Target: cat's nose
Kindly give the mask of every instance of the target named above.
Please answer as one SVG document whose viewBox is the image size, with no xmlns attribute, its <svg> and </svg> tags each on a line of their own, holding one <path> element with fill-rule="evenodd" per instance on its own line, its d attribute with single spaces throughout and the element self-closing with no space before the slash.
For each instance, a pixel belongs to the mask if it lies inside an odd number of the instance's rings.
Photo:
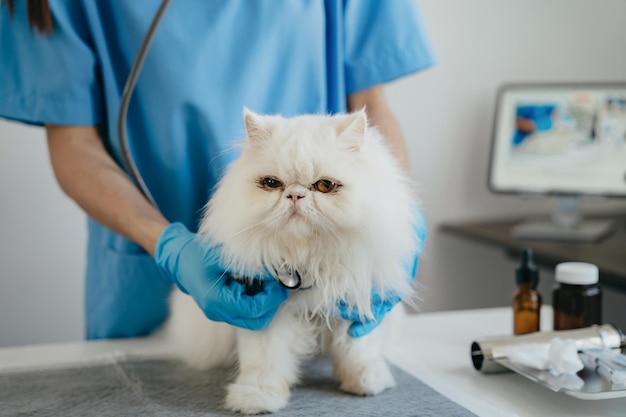
<svg viewBox="0 0 626 417">
<path fill-rule="evenodd" d="M 288 186 L 284 193 L 286 198 L 292 200 L 293 204 L 297 204 L 297 202 L 306 196 L 308 190 L 304 187 L 298 184 L 295 184 Z"/>
<path fill-rule="evenodd" d="M 299 200 L 305 197 L 304 193 L 297 191 L 293 190 L 295 191 L 290 191 L 286 196 L 287 198 L 292 200 L 295 203 Z"/>
</svg>

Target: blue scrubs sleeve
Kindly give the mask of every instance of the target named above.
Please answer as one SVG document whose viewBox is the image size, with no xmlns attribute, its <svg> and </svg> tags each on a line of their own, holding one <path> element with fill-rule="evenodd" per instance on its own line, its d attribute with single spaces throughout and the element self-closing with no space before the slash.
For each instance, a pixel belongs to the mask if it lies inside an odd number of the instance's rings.
<svg viewBox="0 0 626 417">
<path fill-rule="evenodd" d="M 415 0 L 392 0 L 378 1 L 346 0 L 344 12 L 345 20 L 345 73 L 346 95 L 384 83 L 429 67 L 435 63 L 435 58 Z"/>
<path fill-rule="evenodd" d="M 42 35 L 28 25 L 25 1 L 16 1 L 14 15 L 10 16 L 8 9 L 4 4 L 0 8 L 0 117 L 37 125 L 49 124 L 70 125 L 95 125 L 103 120 L 103 111 L 101 87 L 97 76 L 97 60 L 90 43 L 89 31 L 82 10 L 82 6 L 76 1 L 72 8 L 62 4 L 65 0 L 50 0 L 50 6 L 53 18 L 54 32 L 49 35 Z"/>
</svg>

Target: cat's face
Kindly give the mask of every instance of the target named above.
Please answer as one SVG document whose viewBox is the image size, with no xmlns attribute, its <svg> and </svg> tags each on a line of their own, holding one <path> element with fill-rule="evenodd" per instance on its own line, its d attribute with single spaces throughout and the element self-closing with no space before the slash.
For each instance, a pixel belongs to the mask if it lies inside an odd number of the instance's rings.
<svg viewBox="0 0 626 417">
<path fill-rule="evenodd" d="M 415 204 L 408 183 L 397 162 L 376 130 L 368 126 L 365 112 L 333 116 L 306 115 L 290 118 L 275 116 L 260 116 L 246 111 L 244 118 L 247 134 L 240 156 L 229 167 L 210 200 L 199 229 L 200 236 L 219 246 L 222 265 L 227 270 L 243 276 L 253 276 L 292 267 L 301 274 L 305 286 L 314 286 L 319 289 L 315 303 L 330 309 L 338 299 L 347 299 L 362 311 L 368 311 L 372 285 L 394 288 L 403 293 L 408 290 L 403 266 L 415 251 L 412 222 Z"/>
<path fill-rule="evenodd" d="M 339 116 L 304 116 L 288 119 L 275 116 L 262 116 L 246 111 L 244 117 L 248 139 L 236 164 L 229 172 L 228 187 L 232 187 L 231 192 L 241 192 L 241 204 L 245 204 L 250 220 L 257 223 L 249 226 L 265 229 L 268 234 L 279 234 L 287 238 L 305 238 L 322 233 L 335 233 L 338 227 L 348 227 L 358 221 L 357 209 L 365 197 L 362 185 L 364 172 L 359 160 L 359 150 L 363 142 L 367 121 L 364 112 Z"/>
</svg>

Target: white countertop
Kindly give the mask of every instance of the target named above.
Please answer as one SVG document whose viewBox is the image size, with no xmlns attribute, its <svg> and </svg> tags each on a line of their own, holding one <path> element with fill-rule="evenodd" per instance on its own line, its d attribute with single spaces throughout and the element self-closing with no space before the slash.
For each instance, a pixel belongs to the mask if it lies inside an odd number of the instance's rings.
<svg viewBox="0 0 626 417">
<path fill-rule="evenodd" d="M 584 400 L 551 391 L 515 373 L 493 374 L 482 374 L 473 369 L 470 357 L 471 342 L 484 337 L 511 334 L 512 324 L 512 311 L 508 308 L 497 308 L 418 314 L 407 317 L 402 335 L 389 351 L 389 359 L 393 363 L 479 416 L 547 416 L 554 417 L 586 416 L 626 416 L 626 398 L 598 400 Z M 11 369 L 58 366 L 109 357 L 127 353 L 154 357 L 167 356 L 168 348 L 155 339 L 142 339 L 111 341 L 96 341 L 48 345 L 40 345 L 12 348 L 0 348 L 0 371 Z M 545 307 L 542 312 L 542 330 L 550 329 L 551 308 Z"/>
<path fill-rule="evenodd" d="M 467 310 L 421 314 L 409 317 L 404 342 L 391 351 L 389 360 L 451 399 L 480 416 L 570 417 L 575 416 L 626 416 L 626 398 L 597 400 L 583 400 L 561 393 L 554 392 L 515 373 L 483 374 L 474 369 L 470 357 L 470 346 L 473 341 L 486 337 L 512 334 L 512 310 L 507 308 Z M 552 308 L 545 305 L 542 311 L 542 330 L 549 331 L 552 327 Z"/>
</svg>

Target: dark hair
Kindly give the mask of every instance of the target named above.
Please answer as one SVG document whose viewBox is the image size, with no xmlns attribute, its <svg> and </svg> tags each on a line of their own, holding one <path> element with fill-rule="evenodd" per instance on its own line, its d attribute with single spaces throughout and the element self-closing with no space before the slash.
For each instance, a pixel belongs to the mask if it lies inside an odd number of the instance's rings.
<svg viewBox="0 0 626 417">
<path fill-rule="evenodd" d="M 42 34 L 48 34 L 52 32 L 53 28 L 52 18 L 49 5 L 48 0 L 27 0 L 27 8 L 28 20 L 31 28 L 35 28 Z M 12 15 L 14 11 L 15 0 L 5 0 L 7 6 L 10 14 Z"/>
</svg>

